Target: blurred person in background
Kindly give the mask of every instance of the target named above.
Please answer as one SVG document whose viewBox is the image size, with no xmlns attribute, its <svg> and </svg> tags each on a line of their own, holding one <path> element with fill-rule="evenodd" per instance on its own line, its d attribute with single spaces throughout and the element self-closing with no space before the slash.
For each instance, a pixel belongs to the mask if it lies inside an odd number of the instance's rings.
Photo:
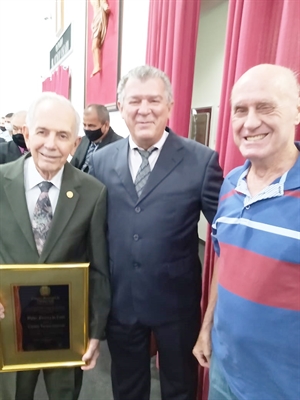
<svg viewBox="0 0 300 400">
<path fill-rule="evenodd" d="M 27 112 L 25 111 L 19 111 L 12 115 L 10 124 L 12 125 L 12 140 L 8 142 L 2 143 L 0 145 L 0 164 L 4 164 L 13 161 L 17 159 L 28 152 L 23 134 L 23 128 L 25 124 Z"/>
<path fill-rule="evenodd" d="M 80 143 L 77 148 L 71 161 L 71 164 L 84 172 L 89 172 L 89 163 L 91 155 L 95 152 L 107 145 L 123 138 L 115 133 L 110 126 L 110 119 L 108 110 L 104 105 L 96 104 L 91 104 L 86 107 L 83 116 L 83 125 L 85 134 L 82 138 Z"/>
<path fill-rule="evenodd" d="M 0 132 L 0 138 L 2 138 L 6 141 L 11 141 L 12 139 L 12 130 L 11 119 L 13 115 L 13 113 L 7 113 L 4 118 L 3 116 L 1 119 Z"/>
</svg>

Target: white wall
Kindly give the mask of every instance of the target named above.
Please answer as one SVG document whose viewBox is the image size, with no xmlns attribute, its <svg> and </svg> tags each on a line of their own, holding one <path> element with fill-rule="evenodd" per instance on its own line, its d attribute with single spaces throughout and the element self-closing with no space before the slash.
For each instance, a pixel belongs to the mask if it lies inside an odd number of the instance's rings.
<svg viewBox="0 0 300 400">
<path fill-rule="evenodd" d="M 226 25 L 227 21 L 228 2 L 226 1 L 209 10 L 200 13 L 200 19 L 198 35 L 194 82 L 192 101 L 192 108 L 205 107 L 212 107 L 212 116 L 210 138 L 210 147 L 215 148 L 216 133 L 221 90 L 225 44 Z M 207 222 L 202 214 L 198 226 L 198 233 L 200 238 L 205 241 L 207 229 Z"/>
<path fill-rule="evenodd" d="M 45 56 L 45 50 L 47 46 L 48 38 L 45 28 L 46 23 L 44 19 L 44 15 L 47 11 L 49 4 L 49 0 L 0 0 L 0 79 L 0 110 L 1 116 L 10 112 L 15 112 L 23 109 L 27 109 L 31 103 L 41 92 L 41 78 Z"/>
<path fill-rule="evenodd" d="M 147 33 L 148 25 L 149 0 L 123 0 L 123 21 L 122 38 L 121 61 L 121 77 L 127 73 L 131 69 L 137 66 L 145 64 L 146 56 Z M 120 135 L 125 137 L 129 135 L 128 129 L 119 112 L 110 112 L 111 124 L 112 128 Z"/>
</svg>

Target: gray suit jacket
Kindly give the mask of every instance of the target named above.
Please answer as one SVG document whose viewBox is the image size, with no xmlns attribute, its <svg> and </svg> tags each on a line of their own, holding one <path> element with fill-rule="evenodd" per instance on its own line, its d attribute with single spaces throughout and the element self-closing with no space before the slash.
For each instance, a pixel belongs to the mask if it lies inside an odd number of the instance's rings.
<svg viewBox="0 0 300 400">
<path fill-rule="evenodd" d="M 110 291 L 108 275 L 106 235 L 106 188 L 92 177 L 76 169 L 68 163 L 65 164 L 60 192 L 55 212 L 48 236 L 41 255 L 38 254 L 33 236 L 31 223 L 28 212 L 24 188 L 24 160 L 32 155 L 28 154 L 15 162 L 0 166 L 0 193 L 1 197 L 0 218 L 0 264 L 75 263 L 90 262 L 89 275 L 89 298 L 90 328 L 89 337 L 98 339 L 103 336 L 110 305 Z M 74 194 L 70 199 L 66 194 L 69 190 Z"/>
<path fill-rule="evenodd" d="M 133 324 L 138 320 L 151 326 L 165 323 L 183 318 L 199 310 L 201 290 L 201 269 L 198 253 L 198 236 L 197 225 L 201 210 L 210 224 L 217 210 L 219 192 L 223 179 L 216 152 L 194 141 L 180 137 L 170 131 L 162 150 L 140 198 L 138 198 L 128 165 L 128 139 L 117 142 L 94 154 L 92 160 L 92 174 L 106 185 L 108 192 L 108 232 L 111 280 L 113 300 L 112 305 L 112 316 L 124 324 Z"/>
</svg>

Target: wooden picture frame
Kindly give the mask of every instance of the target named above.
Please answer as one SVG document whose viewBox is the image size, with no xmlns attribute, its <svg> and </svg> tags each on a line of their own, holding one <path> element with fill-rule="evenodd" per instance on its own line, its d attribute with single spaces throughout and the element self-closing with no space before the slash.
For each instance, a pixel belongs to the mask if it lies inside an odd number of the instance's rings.
<svg viewBox="0 0 300 400">
<path fill-rule="evenodd" d="M 87 348 L 88 334 L 88 263 L 81 264 L 48 264 L 26 265 L 0 265 L 0 300 L 5 309 L 5 317 L 0 323 L 0 372 L 7 372 L 59 367 L 81 366 L 86 364 L 81 359 Z"/>
<path fill-rule="evenodd" d="M 59 37 L 62 33 L 64 30 L 64 0 L 55 0 L 55 28 L 56 36 Z"/>
<path fill-rule="evenodd" d="M 191 123 L 191 131 L 190 138 L 206 146 L 209 146 L 210 140 L 211 121 L 212 107 L 202 107 L 198 108 L 193 108 L 191 115 L 192 120 Z"/>
</svg>

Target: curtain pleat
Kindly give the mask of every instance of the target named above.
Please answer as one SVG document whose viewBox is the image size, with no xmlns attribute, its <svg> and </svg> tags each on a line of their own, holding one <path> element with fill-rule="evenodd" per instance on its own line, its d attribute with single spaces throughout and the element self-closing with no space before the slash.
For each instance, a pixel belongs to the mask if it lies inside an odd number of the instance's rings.
<svg viewBox="0 0 300 400">
<path fill-rule="evenodd" d="M 150 0 L 147 46 L 146 53 L 146 63 L 162 70 L 169 76 L 173 88 L 175 103 L 169 122 L 169 126 L 179 135 L 187 137 L 189 132 L 190 113 L 194 76 L 194 70 L 198 30 L 200 6 L 200 0 L 166 0 L 160 1 L 154 0 Z"/>
</svg>

